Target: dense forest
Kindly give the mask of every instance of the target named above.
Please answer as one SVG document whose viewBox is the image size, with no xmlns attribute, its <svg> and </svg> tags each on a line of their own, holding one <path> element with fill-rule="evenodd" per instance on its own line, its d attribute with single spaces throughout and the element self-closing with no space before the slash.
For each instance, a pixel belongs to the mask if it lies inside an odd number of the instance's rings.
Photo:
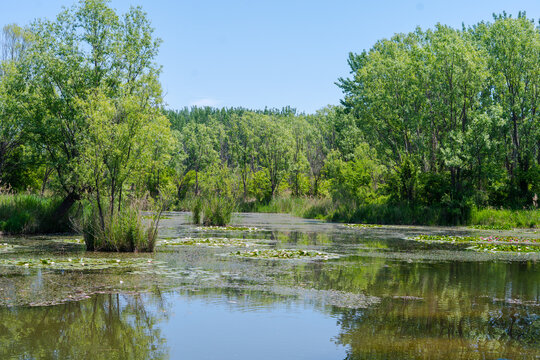
<svg viewBox="0 0 540 360">
<path fill-rule="evenodd" d="M 233 210 L 257 211 L 281 201 L 298 204 L 302 215 L 336 220 L 391 223 L 468 224 L 476 208 L 537 209 L 540 183 L 540 27 L 524 14 L 494 16 L 493 21 L 456 29 L 441 24 L 432 29 L 414 31 L 378 41 L 371 49 L 349 55 L 350 77 L 335 80 L 344 93 L 341 104 L 322 108 L 314 114 L 299 113 L 293 108 L 254 110 L 242 108 L 186 108 L 172 111 L 164 105 L 159 79 L 160 67 L 155 62 L 160 42 L 142 8 L 132 8 L 121 17 L 102 0 L 83 0 L 53 20 L 38 20 L 26 27 L 6 25 L 1 35 L 0 100 L 0 186 L 4 195 L 0 209 L 0 230 L 15 231 L 13 206 L 34 207 L 50 214 L 42 222 L 50 225 L 82 213 L 88 248 L 109 249 L 105 239 L 127 225 L 135 235 L 121 248 L 145 250 L 142 239 L 152 238 L 156 228 L 141 230 L 140 208 L 186 209 L 217 223 L 227 222 Z M 27 232 L 32 213 L 25 212 L 18 221 Z M 136 218 L 129 226 L 117 219 Z M 33 231 L 45 231 L 38 224 Z"/>
</svg>

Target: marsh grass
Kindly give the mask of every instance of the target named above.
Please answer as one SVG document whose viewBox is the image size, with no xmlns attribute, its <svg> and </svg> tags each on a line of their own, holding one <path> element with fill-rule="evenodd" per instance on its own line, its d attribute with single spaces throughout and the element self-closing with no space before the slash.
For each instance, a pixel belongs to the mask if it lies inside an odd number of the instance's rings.
<svg viewBox="0 0 540 360">
<path fill-rule="evenodd" d="M 232 215 L 236 208 L 236 204 L 234 200 L 225 196 L 211 196 L 213 197 L 200 198 L 192 202 L 192 217 L 193 223 L 208 226 L 224 226 L 230 223 Z"/>
<path fill-rule="evenodd" d="M 511 228 L 532 228 L 540 226 L 540 210 L 536 209 L 528 210 L 510 210 L 486 208 L 487 209 L 477 209 L 473 210 L 471 218 L 471 225 L 479 225 L 487 227 L 502 228 L 506 229 Z"/>
<path fill-rule="evenodd" d="M 88 251 L 131 252 L 152 252 L 155 248 L 161 211 L 157 211 L 151 219 L 146 219 L 142 214 L 143 207 L 139 201 L 134 201 L 125 206 L 119 211 L 111 215 L 108 211 L 103 214 L 103 218 L 101 218 L 95 206 L 92 207 L 90 212 L 86 217 L 84 221 L 83 228 L 84 240 Z"/>
<path fill-rule="evenodd" d="M 33 234 L 56 233 L 63 233 L 72 231 L 70 217 L 74 216 L 73 211 L 61 219 L 54 219 L 54 215 L 55 211 L 62 201 L 60 197 L 46 197 L 29 194 L 0 194 L 0 231 L 12 234 Z"/>
</svg>

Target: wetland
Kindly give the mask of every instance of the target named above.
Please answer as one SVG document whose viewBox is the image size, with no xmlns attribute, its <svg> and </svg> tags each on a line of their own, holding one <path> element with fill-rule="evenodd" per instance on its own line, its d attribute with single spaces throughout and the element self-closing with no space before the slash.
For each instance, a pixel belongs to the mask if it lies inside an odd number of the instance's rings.
<svg viewBox="0 0 540 360">
<path fill-rule="evenodd" d="M 471 242 L 458 239 L 489 239 L 478 244 L 486 247 L 491 239 L 515 239 L 519 239 L 530 247 L 536 247 L 540 235 L 533 231 L 492 230 L 460 228 L 386 226 L 378 227 L 351 227 L 279 214 L 235 214 L 230 228 L 204 228 L 190 224 L 190 213 L 170 212 L 160 224 L 160 233 L 155 253 L 112 253 L 86 252 L 81 238 L 63 236 L 3 237 L 0 245 L 0 359 L 123 359 L 175 359 L 180 358 L 219 359 L 428 359 L 437 358 L 480 359 L 493 358 L 526 359 L 540 356 L 540 272 L 538 252 L 471 250 Z"/>
</svg>

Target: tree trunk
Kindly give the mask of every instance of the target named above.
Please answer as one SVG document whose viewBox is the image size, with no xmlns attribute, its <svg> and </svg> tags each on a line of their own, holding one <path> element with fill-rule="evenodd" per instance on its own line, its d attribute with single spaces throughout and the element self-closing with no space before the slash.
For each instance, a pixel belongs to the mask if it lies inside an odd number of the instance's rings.
<svg viewBox="0 0 540 360">
<path fill-rule="evenodd" d="M 80 195 L 72 192 L 66 196 L 62 202 L 56 209 L 52 217 L 52 221 L 58 222 L 65 217 L 68 212 L 75 203 L 76 201 L 80 200 Z"/>
</svg>

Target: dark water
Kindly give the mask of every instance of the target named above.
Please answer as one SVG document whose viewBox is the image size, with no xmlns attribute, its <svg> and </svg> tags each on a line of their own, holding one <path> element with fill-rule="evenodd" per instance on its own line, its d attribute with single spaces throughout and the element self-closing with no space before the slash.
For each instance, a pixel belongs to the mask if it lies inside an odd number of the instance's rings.
<svg viewBox="0 0 540 360">
<path fill-rule="evenodd" d="M 238 215 L 235 223 L 258 228 L 258 231 L 232 231 L 202 230 L 188 224 L 187 214 L 169 214 L 170 218 L 162 222 L 162 239 L 224 237 L 241 240 L 253 246 L 245 248 L 194 246 L 159 246 L 155 254 L 85 254 L 83 246 L 63 237 L 0 239 L 0 243 L 19 246 L 0 251 L 0 359 L 500 359 L 540 359 L 540 268 L 538 255 L 476 253 L 466 250 L 464 245 L 418 243 L 405 239 L 415 234 L 466 233 L 466 229 L 388 227 L 369 229 L 355 229 L 282 215 L 256 214 Z M 255 248 L 262 249 L 272 248 L 316 250 L 341 255 L 338 259 L 310 261 L 292 260 L 249 259 L 223 255 L 235 251 Z M 61 269 L 51 266 L 24 266 L 43 261 L 58 263 L 83 256 L 86 266 Z M 123 265 L 104 268 L 88 266 L 93 262 L 117 262 Z"/>
</svg>

